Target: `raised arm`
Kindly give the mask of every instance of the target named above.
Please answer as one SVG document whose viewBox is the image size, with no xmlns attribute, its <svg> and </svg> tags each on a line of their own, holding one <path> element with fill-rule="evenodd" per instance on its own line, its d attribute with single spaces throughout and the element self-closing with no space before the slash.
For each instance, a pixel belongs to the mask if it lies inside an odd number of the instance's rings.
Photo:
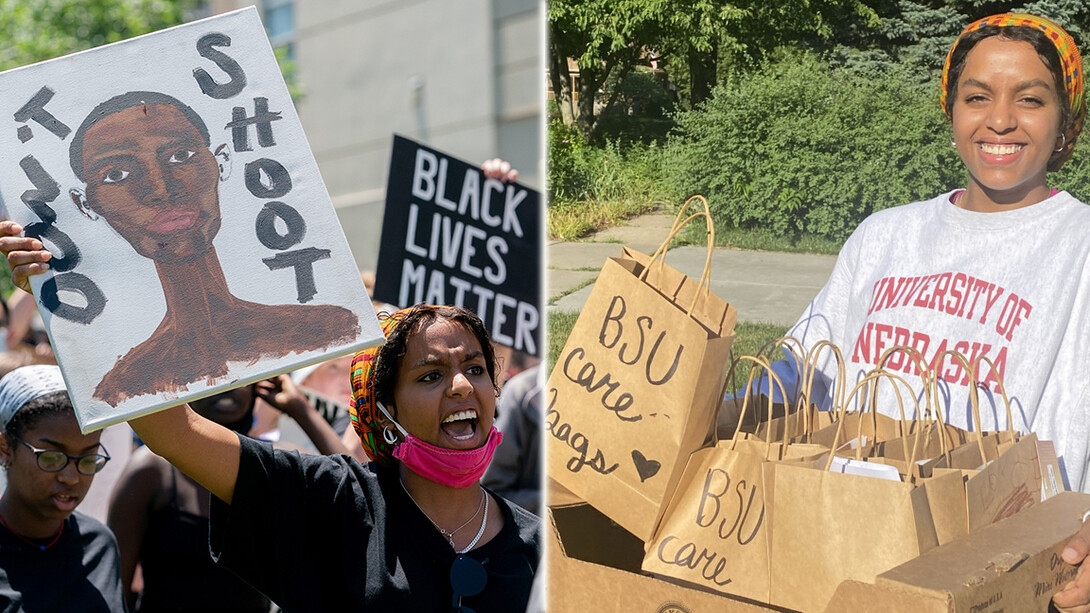
<svg viewBox="0 0 1090 613">
<path fill-rule="evenodd" d="M 187 405 L 182 405 L 128 421 L 130 426 L 151 450 L 164 458 L 224 502 L 231 503 L 240 465 L 240 446 L 238 435 L 225 427 L 200 416 Z"/>
</svg>

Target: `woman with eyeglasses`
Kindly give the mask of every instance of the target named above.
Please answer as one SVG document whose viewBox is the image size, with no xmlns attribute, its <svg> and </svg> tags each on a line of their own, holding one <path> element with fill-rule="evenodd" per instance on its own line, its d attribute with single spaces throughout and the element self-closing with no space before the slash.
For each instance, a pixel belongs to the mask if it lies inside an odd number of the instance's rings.
<svg viewBox="0 0 1090 613">
<path fill-rule="evenodd" d="M 106 465 L 110 455 L 99 443 L 100 432 L 82 435 L 58 367 L 50 365 L 33 365 L 15 369 L 0 380 L 0 460 L 7 472 L 7 486 L 0 500 L 0 610 L 9 612 L 30 611 L 62 611 L 113 612 L 124 611 L 118 550 L 113 534 L 100 522 L 75 511 L 91 484 L 95 474 Z"/>
</svg>

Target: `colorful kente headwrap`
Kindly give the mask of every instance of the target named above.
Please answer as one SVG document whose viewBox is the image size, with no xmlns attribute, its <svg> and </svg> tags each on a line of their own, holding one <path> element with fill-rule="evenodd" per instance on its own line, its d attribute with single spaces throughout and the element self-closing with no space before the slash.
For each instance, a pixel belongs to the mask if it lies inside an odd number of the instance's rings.
<svg viewBox="0 0 1090 613">
<path fill-rule="evenodd" d="M 392 461 L 393 444 L 388 443 L 384 438 L 379 419 L 381 412 L 376 405 L 373 374 L 376 360 L 382 345 L 356 353 L 352 361 L 350 371 L 352 398 L 350 402 L 350 419 L 366 453 L 371 460 L 384 465 L 389 465 Z M 396 327 L 411 313 L 418 309 L 433 309 L 437 307 L 420 305 L 397 311 L 379 319 L 384 335 L 388 338 Z"/>
<path fill-rule="evenodd" d="M 1061 62 L 1061 67 L 1064 79 L 1064 88 L 1067 94 L 1072 116 L 1070 125 L 1064 134 L 1065 140 L 1063 148 L 1052 155 L 1049 164 L 1049 170 L 1058 170 L 1071 155 L 1076 141 L 1081 131 L 1086 110 L 1084 96 L 1083 66 L 1081 56 L 1071 36 L 1062 28 L 1050 20 L 1033 15 L 1020 13 L 1004 13 L 983 18 L 972 23 L 964 29 L 947 54 L 942 73 L 940 103 L 947 114 L 947 98 L 949 91 L 949 72 L 954 51 L 965 36 L 970 32 L 989 26 L 1002 27 L 1012 27 L 1019 26 L 1033 28 L 1041 31 L 1055 47 Z"/>
</svg>

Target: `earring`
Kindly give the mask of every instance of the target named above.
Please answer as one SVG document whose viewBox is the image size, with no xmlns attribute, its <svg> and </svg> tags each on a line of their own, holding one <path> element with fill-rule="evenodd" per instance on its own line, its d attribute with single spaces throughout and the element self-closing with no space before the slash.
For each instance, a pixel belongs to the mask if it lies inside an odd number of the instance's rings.
<svg viewBox="0 0 1090 613">
<path fill-rule="evenodd" d="M 77 208 L 83 215 L 92 221 L 98 221 L 99 216 L 92 211 L 90 209 L 87 204 L 85 195 L 83 191 L 77 188 L 72 188 L 69 193 L 70 197 Z"/>
<path fill-rule="evenodd" d="M 951 139 L 950 142 L 951 147 L 955 148 L 957 147 L 956 143 L 954 139 Z"/>
<path fill-rule="evenodd" d="M 397 437 L 388 424 L 383 430 L 383 438 L 385 442 L 391 445 L 397 443 Z"/>
<path fill-rule="evenodd" d="M 1066 136 L 1065 134 L 1061 134 L 1062 142 L 1060 146 L 1055 149 L 1054 148 L 1054 152 L 1061 152 L 1066 146 Z"/>
</svg>

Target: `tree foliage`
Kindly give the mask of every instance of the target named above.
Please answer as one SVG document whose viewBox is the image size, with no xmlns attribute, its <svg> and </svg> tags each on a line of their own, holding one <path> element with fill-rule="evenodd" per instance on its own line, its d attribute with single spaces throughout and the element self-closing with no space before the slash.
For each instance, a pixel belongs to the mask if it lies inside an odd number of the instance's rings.
<svg viewBox="0 0 1090 613">
<path fill-rule="evenodd" d="M 689 82 L 682 87 L 692 106 L 708 96 L 724 62 L 732 66 L 752 66 L 776 48 L 804 38 L 826 39 L 833 31 L 832 24 L 847 20 L 872 23 L 877 17 L 863 0 L 730 0 L 552 0 L 548 10 L 550 75 L 559 111 L 565 123 L 574 124 L 592 141 L 596 135 L 595 126 L 601 111 L 608 111 L 616 102 L 617 88 L 603 89 L 609 80 L 621 86 L 637 64 L 649 64 L 653 58 L 665 57 L 673 66 L 682 66 Z M 566 58 L 573 58 L 579 70 L 578 87 L 572 87 Z"/>
<path fill-rule="evenodd" d="M 0 70 L 40 61 L 143 34 L 182 23 L 188 10 L 195 5 L 194 0 L 0 0 L 0 32 L 5 33 L 0 43 Z"/>
<path fill-rule="evenodd" d="M 695 192 L 708 195 L 717 223 L 733 227 L 765 228 L 787 235 L 805 233 L 843 240 L 866 215 L 880 209 L 933 196 L 941 190 L 963 184 L 964 170 L 950 144 L 950 133 L 931 87 L 921 86 L 901 71 L 865 72 L 830 65 L 808 52 L 794 52 L 769 62 L 758 71 L 722 85 L 702 108 L 679 116 L 679 132 L 667 151 L 668 180 L 677 201 Z"/>
</svg>

